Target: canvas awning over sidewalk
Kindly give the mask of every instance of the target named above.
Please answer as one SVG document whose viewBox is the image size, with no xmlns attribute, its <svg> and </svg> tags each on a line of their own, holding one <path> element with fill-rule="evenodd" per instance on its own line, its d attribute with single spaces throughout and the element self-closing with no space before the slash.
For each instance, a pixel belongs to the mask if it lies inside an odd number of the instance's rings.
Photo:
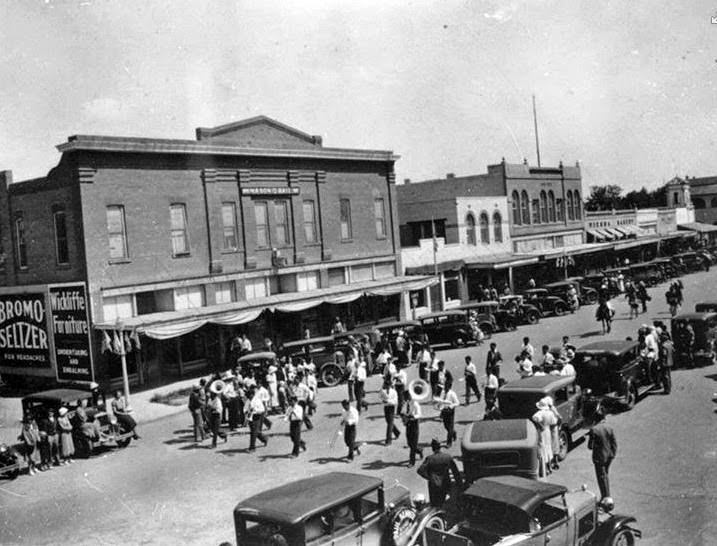
<svg viewBox="0 0 717 546">
<path fill-rule="evenodd" d="M 717 232 L 717 226 L 698 222 L 691 223 L 687 223 L 678 225 L 678 229 L 682 230 L 686 230 L 693 231 L 704 234 L 712 233 Z"/>
<path fill-rule="evenodd" d="M 155 339 L 168 339 L 186 334 L 207 324 L 232 325 L 244 324 L 255 320 L 264 310 L 287 312 L 299 312 L 325 303 L 334 304 L 342 304 L 352 302 L 365 295 L 374 296 L 387 296 L 408 291 L 420 290 L 437 283 L 438 279 L 434 277 L 401 276 L 378 280 L 366 281 L 345 285 L 309 291 L 278 294 L 253 300 L 175 311 L 162 312 L 136 316 L 124 319 L 119 323 L 95 323 L 94 328 L 105 330 L 135 330 L 139 333 Z"/>
</svg>

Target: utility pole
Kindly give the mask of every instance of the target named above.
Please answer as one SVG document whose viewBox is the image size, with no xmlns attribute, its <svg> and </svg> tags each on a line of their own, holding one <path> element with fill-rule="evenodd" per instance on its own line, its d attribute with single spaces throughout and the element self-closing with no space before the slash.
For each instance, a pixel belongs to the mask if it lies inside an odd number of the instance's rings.
<svg viewBox="0 0 717 546">
<path fill-rule="evenodd" d="M 538 129 L 537 118 L 536 105 L 535 94 L 533 94 L 532 97 L 533 110 L 534 122 L 534 126 L 536 146 L 537 160 L 538 167 L 542 166 L 541 165 Z"/>
</svg>

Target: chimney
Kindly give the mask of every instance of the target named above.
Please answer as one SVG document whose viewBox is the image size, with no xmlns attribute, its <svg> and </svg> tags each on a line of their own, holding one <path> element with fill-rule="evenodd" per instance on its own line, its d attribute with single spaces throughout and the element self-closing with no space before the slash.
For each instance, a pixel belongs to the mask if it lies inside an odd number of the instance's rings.
<svg viewBox="0 0 717 546">
<path fill-rule="evenodd" d="M 447 173 L 446 175 L 446 179 L 453 179 L 455 178 L 455 174 L 453 173 Z"/>
<path fill-rule="evenodd" d="M 411 183 L 411 179 L 409 178 L 405 178 L 403 183 L 407 185 Z"/>
</svg>

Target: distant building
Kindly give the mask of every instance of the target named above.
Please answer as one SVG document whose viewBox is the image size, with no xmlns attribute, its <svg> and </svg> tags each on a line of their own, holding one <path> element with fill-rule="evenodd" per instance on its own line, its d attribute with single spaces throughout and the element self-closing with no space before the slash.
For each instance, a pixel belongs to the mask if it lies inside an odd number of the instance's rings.
<svg viewBox="0 0 717 546">
<path fill-rule="evenodd" d="M 59 146 L 61 161 L 44 178 L 14 183 L 9 170 L 0 175 L 0 235 L 6 258 L 0 277 L 0 306 L 28 306 L 50 301 L 54 284 L 72 283 L 73 290 L 56 301 L 59 314 L 75 301 L 78 290 L 85 294 L 80 315 L 89 326 L 88 336 L 76 340 L 84 361 L 70 363 L 58 375 L 59 355 L 52 350 L 53 335 L 45 352 L 34 356 L 19 348 L 11 354 L 0 350 L 0 374 L 88 380 L 88 376 L 108 384 L 117 384 L 120 378 L 119 358 L 100 349 L 105 332 L 120 328 L 127 334 L 134 332 L 141 342 L 141 350 L 128 341 L 130 378 L 136 384 L 158 384 L 231 364 L 226 359 L 230 337 L 245 331 L 258 349 L 266 336 L 278 341 L 300 338 L 305 328 L 315 335 L 326 335 L 336 315 L 351 326 L 408 313 L 408 288 L 425 287 L 431 280 L 400 277 L 400 260 L 393 166 L 398 157 L 390 151 L 325 148 L 321 139 L 262 116 L 209 129 L 197 128 L 195 141 L 75 135 Z M 11 316 L 0 313 L 0 328 L 16 328 Z"/>
<path fill-rule="evenodd" d="M 686 178 L 675 177 L 666 184 L 668 205 L 678 210 L 677 222 L 681 229 L 693 231 L 698 234 L 701 241 L 710 244 L 717 242 L 717 205 L 717 177 L 684 177 Z M 681 209 L 687 211 L 688 215 L 680 214 Z"/>
</svg>

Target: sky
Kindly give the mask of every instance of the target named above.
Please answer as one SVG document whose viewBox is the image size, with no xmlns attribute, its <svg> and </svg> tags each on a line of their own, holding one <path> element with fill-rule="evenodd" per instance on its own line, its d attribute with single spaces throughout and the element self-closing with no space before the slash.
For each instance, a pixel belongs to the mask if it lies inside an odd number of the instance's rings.
<svg viewBox="0 0 717 546">
<path fill-rule="evenodd" d="M 323 135 L 325 146 L 392 150 L 402 157 L 396 164 L 397 179 L 417 181 L 453 173 L 459 176 L 486 172 L 486 166 L 500 161 L 536 163 L 531 96 L 536 95 L 542 166 L 581 163 L 584 186 L 618 184 L 625 190 L 655 187 L 676 175 L 702 176 L 717 175 L 717 25 L 710 22 L 717 12 L 713 4 L 700 0 L 681 2 L 660 0 L 608 1 L 559 0 L 383 1 L 81 0 L 0 0 L 0 170 L 13 170 L 15 181 L 45 175 L 60 159 L 55 146 L 75 134 L 193 139 L 195 127 L 209 127 L 263 114 L 308 133 Z"/>
</svg>

